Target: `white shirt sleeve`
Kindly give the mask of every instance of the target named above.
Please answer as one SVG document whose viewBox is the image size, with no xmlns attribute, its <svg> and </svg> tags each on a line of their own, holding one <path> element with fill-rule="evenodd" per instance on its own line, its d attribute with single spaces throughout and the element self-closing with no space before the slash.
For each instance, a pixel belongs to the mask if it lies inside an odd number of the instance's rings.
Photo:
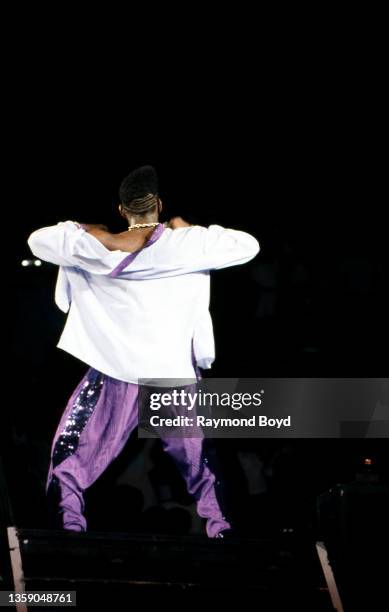
<svg viewBox="0 0 389 612">
<path fill-rule="evenodd" d="M 132 261 L 120 272 L 120 276 L 136 280 L 159 278 L 203 271 L 215 270 L 246 263 L 256 256 L 260 249 L 258 242 L 255 238 L 246 232 L 225 228 L 218 225 L 212 225 L 207 228 L 199 226 L 187 227 L 174 230 L 165 229 L 161 241 L 164 245 L 159 248 L 159 240 L 155 243 L 156 249 L 150 248 L 142 249 Z M 36 257 L 59 266 L 76 267 L 93 274 L 110 274 L 120 262 L 130 254 L 119 251 L 110 251 L 96 238 L 72 221 L 65 221 L 53 226 L 42 228 L 32 233 L 27 241 L 31 250 Z"/>
<path fill-rule="evenodd" d="M 260 249 L 258 241 L 251 235 L 242 231 L 227 228 L 217 225 L 212 225 L 207 228 L 195 226 L 188 233 L 188 241 L 193 241 L 193 245 L 191 245 L 191 256 L 194 260 L 194 264 L 199 271 L 203 270 L 220 269 L 232 266 L 246 263 L 255 257 L 258 253 Z"/>
<path fill-rule="evenodd" d="M 56 225 L 39 229 L 32 233 L 28 239 L 28 244 L 33 254 L 40 259 L 61 266 L 80 268 L 89 272 L 97 274 L 109 274 L 112 269 L 112 257 L 109 258 L 110 253 L 99 241 L 89 234 L 80 226 L 77 223 L 70 221 L 61 222 Z"/>
<path fill-rule="evenodd" d="M 212 225 L 207 228 L 199 226 L 172 230 L 166 228 L 163 240 L 163 247 L 154 251 L 146 249 L 121 272 L 121 276 L 137 280 L 165 277 L 196 272 L 200 272 L 225 268 L 246 263 L 252 259 L 258 254 L 260 247 L 257 239 L 245 232 L 222 227 L 218 225 Z"/>
</svg>

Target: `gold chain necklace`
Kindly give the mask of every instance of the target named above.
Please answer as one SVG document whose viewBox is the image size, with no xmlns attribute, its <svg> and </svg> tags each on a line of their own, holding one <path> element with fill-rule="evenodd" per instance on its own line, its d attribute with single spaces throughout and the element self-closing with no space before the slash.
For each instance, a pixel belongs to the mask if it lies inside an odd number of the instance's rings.
<svg viewBox="0 0 389 612">
<path fill-rule="evenodd" d="M 135 224 L 128 227 L 128 231 L 130 231 L 134 229 L 149 227 L 154 227 L 160 224 L 158 223 L 160 222 L 154 222 L 156 223 L 151 223 Z"/>
</svg>

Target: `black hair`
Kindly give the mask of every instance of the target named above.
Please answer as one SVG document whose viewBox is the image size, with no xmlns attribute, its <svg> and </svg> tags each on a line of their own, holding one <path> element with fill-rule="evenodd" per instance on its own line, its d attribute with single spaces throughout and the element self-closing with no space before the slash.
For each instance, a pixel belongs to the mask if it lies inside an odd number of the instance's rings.
<svg viewBox="0 0 389 612">
<path fill-rule="evenodd" d="M 136 169 L 123 179 L 119 189 L 119 196 L 122 204 L 127 211 L 137 214 L 143 214 L 148 212 L 158 204 L 158 179 L 156 171 L 153 166 L 147 165 Z"/>
</svg>

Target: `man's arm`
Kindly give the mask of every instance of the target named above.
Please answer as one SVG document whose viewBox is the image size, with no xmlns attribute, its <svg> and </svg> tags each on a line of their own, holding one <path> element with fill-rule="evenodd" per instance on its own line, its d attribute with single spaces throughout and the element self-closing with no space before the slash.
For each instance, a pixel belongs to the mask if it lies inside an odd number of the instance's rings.
<svg viewBox="0 0 389 612">
<path fill-rule="evenodd" d="M 81 224 L 81 227 L 89 234 L 93 236 L 102 243 L 104 247 L 111 251 L 118 249 L 114 239 L 114 236 L 111 234 L 106 226 L 102 224 Z"/>
<path fill-rule="evenodd" d="M 192 226 L 181 217 L 177 216 L 173 218 L 168 222 L 167 222 L 166 226 L 172 229 L 177 229 L 183 227 L 188 227 Z"/>
<path fill-rule="evenodd" d="M 61 266 L 67 266 L 78 267 L 88 271 L 100 274 L 109 273 L 110 270 L 104 262 L 104 257 L 108 254 L 105 246 L 98 240 L 92 239 L 87 236 L 87 233 L 92 233 L 92 226 L 84 226 L 76 222 L 70 221 L 61 222 L 56 225 L 39 229 L 32 233 L 28 239 L 28 244 L 33 254 L 37 257 L 45 261 Z M 94 227 L 94 231 L 105 231 Z M 89 227 L 90 231 L 86 230 Z"/>
<path fill-rule="evenodd" d="M 246 263 L 259 253 L 259 242 L 248 233 L 215 225 L 209 227 L 191 226 L 178 216 L 169 222 L 170 229 L 174 229 L 164 242 L 164 248 L 151 252 L 148 248 L 146 257 L 142 257 L 142 251 L 120 274 L 138 280 L 167 277 L 194 272 L 207 271 Z M 30 235 L 28 243 L 34 255 L 43 260 L 61 266 L 77 267 L 95 274 L 110 274 L 112 270 L 112 262 L 110 250 L 116 250 L 116 244 L 111 244 L 114 236 L 99 226 L 83 225 L 70 221 L 66 221 L 53 226 L 40 229 Z M 88 233 L 92 234 L 93 238 L 88 237 Z"/>
<path fill-rule="evenodd" d="M 258 254 L 260 247 L 256 238 L 246 232 L 222 227 L 218 225 L 212 225 L 207 228 L 200 226 L 191 226 L 180 218 L 174 218 L 167 226 L 175 230 L 166 236 L 163 243 L 163 248 L 147 253 L 143 258 L 142 253 L 128 265 L 128 267 L 121 271 L 121 275 L 134 280 L 140 280 L 173 276 L 195 272 L 204 272 L 243 264 L 251 260 Z"/>
<path fill-rule="evenodd" d="M 194 259 L 201 265 L 211 265 L 210 269 L 218 269 L 245 262 L 252 258 L 258 253 L 260 249 L 258 241 L 248 233 L 230 229 L 215 225 L 206 228 L 202 226 L 194 226 L 185 221 L 182 217 L 174 217 L 168 222 L 167 227 L 174 229 L 178 229 L 186 227 L 195 227 L 201 230 L 203 239 L 202 248 L 204 256 L 204 260 L 196 254 Z M 218 234 L 217 237 L 212 235 L 212 230 Z M 243 260 L 239 260 L 243 254 Z"/>
</svg>

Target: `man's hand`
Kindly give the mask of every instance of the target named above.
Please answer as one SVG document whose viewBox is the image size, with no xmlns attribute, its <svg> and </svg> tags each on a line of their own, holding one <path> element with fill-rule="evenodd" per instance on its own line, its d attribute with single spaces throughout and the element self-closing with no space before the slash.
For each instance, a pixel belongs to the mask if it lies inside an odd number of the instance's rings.
<svg viewBox="0 0 389 612">
<path fill-rule="evenodd" d="M 106 226 L 102 224 L 82 224 L 82 226 L 86 232 L 90 234 L 96 238 L 109 250 L 115 250 L 118 248 L 114 234 L 111 234 Z"/>
<path fill-rule="evenodd" d="M 187 222 L 181 217 L 178 216 L 173 218 L 168 221 L 166 225 L 168 228 L 175 229 L 185 227 L 189 227 L 192 225 L 191 224 Z"/>
<path fill-rule="evenodd" d="M 82 224 L 82 226 L 87 232 L 91 232 L 91 230 L 101 230 L 107 232 L 109 231 L 107 226 L 106 226 L 102 224 Z"/>
</svg>

